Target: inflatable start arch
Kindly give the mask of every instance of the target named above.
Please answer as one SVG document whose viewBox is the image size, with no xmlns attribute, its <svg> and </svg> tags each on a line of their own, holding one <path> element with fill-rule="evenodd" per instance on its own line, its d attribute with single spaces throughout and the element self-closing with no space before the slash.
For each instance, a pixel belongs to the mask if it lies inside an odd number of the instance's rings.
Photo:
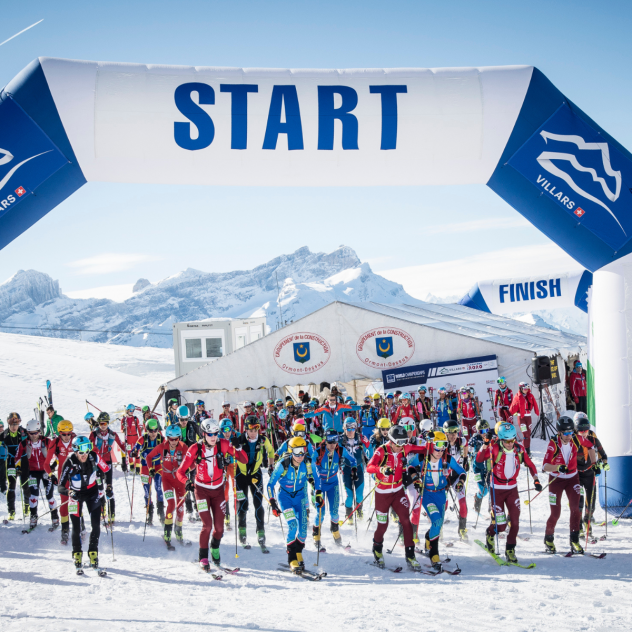
<svg viewBox="0 0 632 632">
<path fill-rule="evenodd" d="M 0 94 L 0 249 L 6 245 L 88 181 L 229 185 L 379 185 L 486 184 L 594 275 L 591 308 L 592 361 L 588 372 L 594 379 L 600 437 L 611 458 L 609 506 L 624 506 L 632 496 L 632 427 L 630 401 L 632 326 L 632 269 L 632 155 L 561 93 L 538 69 L 528 66 L 440 69 L 297 70 L 158 66 L 39 58 L 11 81 Z"/>
</svg>

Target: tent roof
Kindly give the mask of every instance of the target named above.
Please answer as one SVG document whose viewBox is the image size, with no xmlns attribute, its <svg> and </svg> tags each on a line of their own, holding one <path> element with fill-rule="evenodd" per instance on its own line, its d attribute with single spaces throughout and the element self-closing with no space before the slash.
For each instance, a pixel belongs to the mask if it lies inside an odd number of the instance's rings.
<svg viewBox="0 0 632 632">
<path fill-rule="evenodd" d="M 410 364 L 418 364 L 423 362 L 471 357 L 487 353 L 518 355 L 560 355 L 564 358 L 585 352 L 588 343 L 584 337 L 534 325 L 455 304 L 433 304 L 419 301 L 414 305 L 401 304 L 389 305 L 372 302 L 360 303 L 335 301 L 288 325 L 224 357 L 202 366 L 168 383 L 168 387 L 188 391 L 230 390 L 337 381 L 345 382 L 356 379 L 381 379 L 381 371 L 361 364 L 356 356 L 355 341 L 362 332 L 373 327 L 414 327 L 436 331 L 423 345 L 417 342 L 418 350 Z M 308 375 L 296 375 L 280 370 L 272 357 L 277 344 L 287 336 L 306 331 L 324 335 L 331 344 L 332 359 L 335 353 L 338 357 L 322 369 Z M 434 354 L 437 358 L 427 358 L 430 341 L 434 344 Z M 461 356 L 441 357 L 442 350 L 448 356 L 455 354 L 454 348 Z M 464 337 L 460 343 L 454 336 Z"/>
</svg>

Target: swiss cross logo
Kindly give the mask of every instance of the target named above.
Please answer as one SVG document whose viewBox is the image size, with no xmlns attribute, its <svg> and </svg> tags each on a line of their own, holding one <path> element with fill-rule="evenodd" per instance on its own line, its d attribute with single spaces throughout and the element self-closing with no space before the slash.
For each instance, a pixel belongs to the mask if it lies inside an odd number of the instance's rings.
<svg viewBox="0 0 632 632">
<path fill-rule="evenodd" d="M 26 192 L 26 190 L 21 186 L 15 190 L 15 192 L 19 197 L 23 196 Z"/>
<path fill-rule="evenodd" d="M 574 214 L 578 217 L 582 217 L 585 213 L 585 211 L 580 207 L 578 207 L 574 212 Z"/>
</svg>

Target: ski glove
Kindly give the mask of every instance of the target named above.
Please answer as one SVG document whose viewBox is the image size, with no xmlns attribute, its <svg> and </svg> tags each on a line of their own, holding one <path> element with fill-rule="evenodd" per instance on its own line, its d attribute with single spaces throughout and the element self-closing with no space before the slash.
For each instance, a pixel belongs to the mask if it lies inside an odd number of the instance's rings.
<svg viewBox="0 0 632 632">
<path fill-rule="evenodd" d="M 320 508 L 324 506 L 324 498 L 321 490 L 316 490 L 315 497 L 315 504 L 317 508 Z"/>
<path fill-rule="evenodd" d="M 275 498 L 271 498 L 269 502 L 271 506 L 272 512 L 275 517 L 279 517 L 281 515 L 281 511 L 278 504 L 276 499 Z"/>
<path fill-rule="evenodd" d="M 534 485 L 535 489 L 537 492 L 541 492 L 543 490 L 543 486 L 542 485 L 539 481 L 539 479 L 534 479 Z"/>
<path fill-rule="evenodd" d="M 610 469 L 610 467 L 608 463 L 604 461 L 603 464 L 603 470 L 605 471 L 609 471 Z"/>
<path fill-rule="evenodd" d="M 49 477 L 50 480 L 53 485 L 56 486 L 58 485 L 58 480 L 55 474 L 51 474 Z"/>
<path fill-rule="evenodd" d="M 233 436 L 230 440 L 231 445 L 236 449 L 241 447 L 241 443 L 240 438 L 241 437 Z"/>
<path fill-rule="evenodd" d="M 357 481 L 358 479 L 357 467 L 352 467 L 351 470 L 351 477 L 353 481 Z"/>
<path fill-rule="evenodd" d="M 149 476 L 153 478 L 155 476 L 156 472 L 155 473 L 155 468 L 151 467 L 148 471 Z"/>
<path fill-rule="evenodd" d="M 194 483 L 190 480 L 187 480 L 185 487 L 186 492 L 194 493 L 195 486 Z"/>
<path fill-rule="evenodd" d="M 380 472 L 385 476 L 391 476 L 395 473 L 394 472 L 393 468 L 389 467 L 382 467 L 381 469 L 380 467 Z"/>
<path fill-rule="evenodd" d="M 564 474 L 568 472 L 568 467 L 565 465 L 559 465 L 557 471 L 560 473 Z"/>
<path fill-rule="evenodd" d="M 455 491 L 458 492 L 459 492 L 463 491 L 464 487 L 464 484 L 462 480 L 460 480 L 456 483 L 455 487 Z"/>
<path fill-rule="evenodd" d="M 128 470 L 127 465 L 127 461 L 125 457 L 123 457 L 121 461 L 121 470 L 125 473 L 127 473 Z"/>
<path fill-rule="evenodd" d="M 602 465 L 598 462 L 592 466 L 595 474 L 595 476 L 599 476 L 601 474 L 602 470 Z"/>
<path fill-rule="evenodd" d="M 76 490 L 71 489 L 68 493 L 69 498 L 75 501 L 78 501 L 78 494 Z"/>
<path fill-rule="evenodd" d="M 106 496 L 108 500 L 113 498 L 113 490 L 112 485 L 107 485 L 105 492 Z"/>
</svg>

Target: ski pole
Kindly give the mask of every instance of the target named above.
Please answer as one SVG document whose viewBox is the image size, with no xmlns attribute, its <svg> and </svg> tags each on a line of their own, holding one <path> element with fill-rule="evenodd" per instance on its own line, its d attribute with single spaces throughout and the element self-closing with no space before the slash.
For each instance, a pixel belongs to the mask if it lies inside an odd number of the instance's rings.
<svg viewBox="0 0 632 632">
<path fill-rule="evenodd" d="M 322 504 L 319 508 L 319 522 L 318 535 L 319 537 L 318 542 L 317 561 L 315 565 L 316 566 L 320 565 L 319 564 L 319 558 L 321 546 L 321 540 L 322 520 Z"/>
<path fill-rule="evenodd" d="M 86 399 L 86 403 L 88 406 L 88 404 L 94 408 L 99 412 L 103 412 L 103 411 L 95 406 Z"/>
<path fill-rule="evenodd" d="M 238 541 L 239 519 L 237 505 L 236 477 L 236 465 L 234 465 L 233 474 L 233 485 L 234 507 L 234 513 L 236 522 L 235 529 L 235 558 L 239 558 L 238 551 Z"/>
<path fill-rule="evenodd" d="M 68 500 L 62 503 L 57 507 L 54 509 L 58 509 L 65 505 L 69 503 L 71 499 Z M 38 517 L 41 518 L 42 518 L 47 515 L 53 511 L 53 509 L 51 509 L 40 516 Z"/>
<path fill-rule="evenodd" d="M 531 500 L 524 501 L 524 504 L 529 505 L 544 491 L 549 487 L 550 483 L 550 482 L 542 489 L 543 490 L 537 493 L 535 497 Z"/>
<path fill-rule="evenodd" d="M 370 525 L 372 521 L 372 519 L 376 511 L 376 508 L 374 507 L 373 511 L 367 524 L 367 527 L 366 532 L 368 532 Z"/>
<path fill-rule="evenodd" d="M 129 501 L 131 506 L 131 501 L 129 492 L 129 488 L 127 478 L 127 472 L 124 472 L 126 486 L 128 498 L 128 503 Z"/>
<path fill-rule="evenodd" d="M 604 491 L 605 495 L 605 528 L 606 532 L 605 535 L 605 539 L 607 539 L 607 535 L 608 515 L 607 490 L 608 489 L 607 484 L 607 470 L 604 469 L 604 481 L 605 487 Z"/>
<path fill-rule="evenodd" d="M 279 517 L 282 533 L 283 538 L 285 538 L 284 533 L 283 525 L 282 524 L 281 516 L 280 513 L 278 517 Z M 265 494 L 264 497 L 271 507 L 271 503 L 269 499 L 265 497 Z"/>
<path fill-rule="evenodd" d="M 530 499 L 530 489 L 529 482 L 527 481 L 528 504 L 529 510 L 530 529 L 530 533 L 533 534 L 532 525 L 532 517 Z M 527 474 L 527 479 L 528 479 L 528 475 Z"/>
<path fill-rule="evenodd" d="M 492 511 L 494 522 L 496 537 L 496 555 L 500 555 L 499 540 L 498 527 L 496 511 L 495 496 L 495 488 L 493 474 L 492 472 L 491 484 L 493 493 L 493 500 Z"/>
<path fill-rule="evenodd" d="M 22 479 L 22 474 L 20 470 L 20 480 L 19 484 L 20 490 L 20 502 L 22 506 L 23 520 L 23 526 L 25 522 L 25 509 L 23 495 L 23 491 L 22 487 L 24 483 Z M 16 477 L 16 483 L 17 481 L 17 475 Z"/>
<path fill-rule="evenodd" d="M 618 516 L 617 518 L 613 519 L 612 524 L 613 526 L 617 526 L 619 522 L 619 520 L 628 508 L 632 503 L 632 499 L 630 499 L 630 500 L 627 504 L 623 510 Z"/>
<path fill-rule="evenodd" d="M 587 549 L 588 544 L 591 525 L 592 509 L 595 496 L 596 487 L 597 485 L 596 477 L 593 473 L 593 488 L 589 507 L 588 508 L 588 517 L 586 533 L 586 539 L 585 548 Z"/>
<path fill-rule="evenodd" d="M 115 560 L 114 552 L 113 535 L 113 522 L 110 517 L 112 517 L 109 504 L 108 505 L 108 512 L 110 519 L 110 531 L 111 541 L 112 553 L 112 557 L 113 563 Z"/>
<path fill-rule="evenodd" d="M 149 490 L 149 495 L 147 500 L 146 511 L 146 515 L 144 529 L 143 541 L 144 543 L 146 533 L 147 521 L 148 523 L 149 508 L 151 501 L 151 487 Z"/>
<path fill-rule="evenodd" d="M 372 489 L 355 507 L 352 513 L 347 516 L 344 521 L 340 522 L 338 526 L 343 526 L 353 515 L 362 505 L 362 503 L 373 493 Z"/>
<path fill-rule="evenodd" d="M 130 525 L 132 521 L 133 507 L 134 496 L 135 486 L 136 466 L 134 466 L 133 481 L 132 488 L 132 492 L 130 506 Z"/>
<path fill-rule="evenodd" d="M 167 519 L 172 519 L 175 513 L 176 515 L 179 509 L 185 501 L 187 496 L 186 490 L 183 496 L 176 506 L 174 512 L 171 512 L 167 514 Z"/>
</svg>

